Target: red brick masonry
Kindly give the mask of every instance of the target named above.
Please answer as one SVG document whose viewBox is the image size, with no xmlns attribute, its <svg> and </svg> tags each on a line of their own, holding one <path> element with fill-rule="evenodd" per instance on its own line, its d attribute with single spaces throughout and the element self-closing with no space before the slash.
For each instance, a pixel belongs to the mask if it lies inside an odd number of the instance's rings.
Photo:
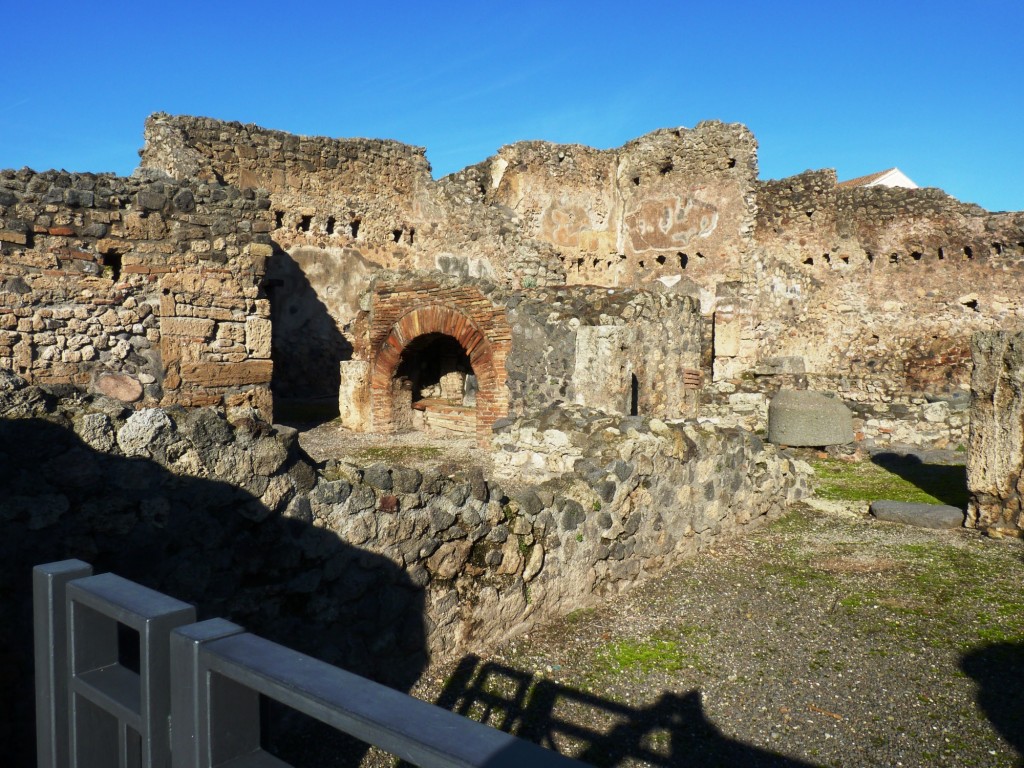
<svg viewBox="0 0 1024 768">
<path fill-rule="evenodd" d="M 371 351 L 370 400 L 374 430 L 385 431 L 393 429 L 391 383 L 403 352 L 413 339 L 427 334 L 438 333 L 453 337 L 466 351 L 479 385 L 476 409 L 476 429 L 479 437 L 487 438 L 494 422 L 508 414 L 508 393 L 505 364 L 511 346 L 511 333 L 503 307 L 496 306 L 473 287 L 444 288 L 434 283 L 424 281 L 412 284 L 390 285 L 375 294 L 369 338 Z"/>
</svg>

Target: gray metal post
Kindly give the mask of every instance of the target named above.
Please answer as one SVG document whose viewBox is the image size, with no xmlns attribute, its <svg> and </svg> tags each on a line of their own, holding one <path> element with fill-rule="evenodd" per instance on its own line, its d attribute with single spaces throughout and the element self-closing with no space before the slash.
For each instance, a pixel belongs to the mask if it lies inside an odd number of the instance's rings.
<svg viewBox="0 0 1024 768">
<path fill-rule="evenodd" d="M 170 647 L 172 675 L 171 682 L 171 736 L 172 768 L 197 768 L 212 764 L 209 701 L 207 690 L 208 671 L 200 662 L 200 652 L 205 643 L 244 632 L 243 628 L 224 619 L 213 619 L 178 628 L 171 633 Z M 236 742 L 241 755 L 258 749 L 260 735 L 259 698 L 256 692 L 245 690 L 228 707 L 234 706 L 238 712 L 232 717 L 239 729 Z"/>
<path fill-rule="evenodd" d="M 71 768 L 107 768 L 116 762 L 122 768 L 167 768 L 170 764 L 170 630 L 195 621 L 195 609 L 190 605 L 109 573 L 73 581 L 67 588 L 68 638 L 71 673 L 69 681 L 69 706 L 71 725 Z M 134 672 L 119 663 L 117 624 L 136 630 L 139 638 L 139 673 Z"/>
<path fill-rule="evenodd" d="M 67 703 L 67 686 L 68 670 L 65 598 L 65 586 L 72 580 L 92 575 L 92 566 L 80 560 L 68 560 L 37 566 L 33 570 L 33 602 L 37 768 L 67 768 L 69 755 L 68 747 L 69 731 Z"/>
</svg>

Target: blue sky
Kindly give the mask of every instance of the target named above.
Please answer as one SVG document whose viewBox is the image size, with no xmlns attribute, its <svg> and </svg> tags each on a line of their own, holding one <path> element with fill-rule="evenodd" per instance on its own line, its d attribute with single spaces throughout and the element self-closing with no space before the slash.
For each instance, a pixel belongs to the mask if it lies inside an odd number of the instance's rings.
<svg viewBox="0 0 1024 768">
<path fill-rule="evenodd" d="M 1024 4 L 1018 0 L 803 2 L 707 2 L 489 2 L 209 2 L 145 3 L 0 0 L 5 55 L 0 74 L 0 166 L 130 173 L 137 164 L 144 118 L 153 111 L 205 115 L 308 135 L 386 137 L 425 147 L 436 176 L 479 162 L 507 143 L 532 138 L 610 148 L 658 127 L 692 126 L 705 118 L 745 123 L 758 137 L 761 178 L 779 178 L 811 168 L 835 167 L 843 180 L 897 165 L 914 180 L 993 210 L 1024 210 Z"/>
</svg>

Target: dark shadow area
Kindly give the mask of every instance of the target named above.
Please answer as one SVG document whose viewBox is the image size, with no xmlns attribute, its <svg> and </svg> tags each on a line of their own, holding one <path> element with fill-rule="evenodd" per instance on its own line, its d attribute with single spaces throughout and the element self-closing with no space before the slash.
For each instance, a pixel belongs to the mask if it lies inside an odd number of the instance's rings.
<svg viewBox="0 0 1024 768">
<path fill-rule="evenodd" d="M 967 476 L 966 467 L 962 464 L 929 463 L 924 461 L 917 455 L 891 452 L 882 452 L 871 456 L 871 462 L 897 475 L 945 504 L 966 509 L 968 501 Z"/>
<path fill-rule="evenodd" d="M 338 417 L 339 363 L 352 357 L 352 343 L 345 337 L 300 266 L 291 255 L 276 248 L 267 265 L 267 273 L 262 284 L 271 305 L 273 377 L 271 384 L 274 400 L 275 422 L 293 425 L 315 425 Z"/>
<path fill-rule="evenodd" d="M 196 605 L 199 619 L 223 616 L 264 637 L 405 691 L 417 680 L 427 662 L 422 593 L 403 570 L 384 557 L 348 545 L 331 532 L 311 525 L 311 516 L 285 517 L 263 506 L 256 497 L 227 483 L 176 475 L 153 460 L 123 457 L 93 450 L 68 427 L 38 418 L 0 419 L 0 738 L 4 766 L 35 766 L 31 571 L 35 565 L 76 557 L 92 564 L 97 572 L 111 572 Z M 271 716 L 270 746 L 285 759 L 303 766 L 354 765 L 364 750 L 327 728 L 298 729 L 286 716 Z M 244 448 L 247 429 L 268 431 L 270 426 L 255 422 L 232 427 L 214 415 L 202 423 L 182 414 L 181 429 L 197 424 Z M 297 449 L 282 468 L 298 484 L 313 485 L 312 470 Z M 125 663 L 131 665 L 131 638 L 125 638 Z"/>
<path fill-rule="evenodd" d="M 493 662 L 484 662 L 474 654 L 464 657 L 436 702 L 440 706 L 596 766 L 618 766 L 628 759 L 653 766 L 706 768 L 722 766 L 753 768 L 810 768 L 811 764 L 728 738 L 705 715 L 698 689 L 682 695 L 666 692 L 651 705 L 634 707 L 578 690 Z M 511 756 L 501 755 L 488 766 L 512 765 Z"/>
<path fill-rule="evenodd" d="M 412 340 L 402 353 L 401 360 L 395 374 L 395 378 L 404 377 L 412 383 L 412 398 L 414 403 L 425 398 L 439 398 L 463 403 L 466 379 L 474 375 L 468 354 L 455 338 L 439 333 L 427 333 Z"/>
<path fill-rule="evenodd" d="M 1020 765 L 1024 765 L 1024 643 L 1003 642 L 981 646 L 970 651 L 961 658 L 960 668 L 979 685 L 977 697 L 979 706 L 999 734 L 1016 750 Z"/>
</svg>

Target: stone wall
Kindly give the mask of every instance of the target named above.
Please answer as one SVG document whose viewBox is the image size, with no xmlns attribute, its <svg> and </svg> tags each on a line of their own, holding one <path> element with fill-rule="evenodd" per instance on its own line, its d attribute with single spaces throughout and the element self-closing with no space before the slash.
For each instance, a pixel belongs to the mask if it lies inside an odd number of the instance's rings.
<svg viewBox="0 0 1024 768">
<path fill-rule="evenodd" d="M 736 124 L 702 122 L 693 129 L 664 129 L 645 135 L 618 149 L 603 151 L 577 145 L 557 145 L 544 142 L 521 142 L 503 148 L 481 166 L 485 201 L 512 209 L 526 235 L 553 245 L 560 252 L 568 282 L 614 286 L 640 285 L 662 277 L 676 280 L 685 275 L 701 281 L 714 274 L 718 279 L 737 270 L 741 256 L 749 249 L 754 227 L 754 186 L 757 175 L 756 142 L 748 129 Z"/>
<path fill-rule="evenodd" d="M 396 465 L 312 464 L 297 447 L 294 431 L 264 423 L 252 410 L 236 409 L 228 420 L 217 408 L 154 408 L 133 412 L 108 397 L 80 395 L 65 399 L 4 372 L 0 377 L 0 463 L 8 479 L 0 506 L 0 584 L 6 591 L 0 610 L 0 726 L 26 735 L 24 699 L 30 689 L 31 641 L 31 566 L 74 556 L 198 605 L 200 618 L 223 614 L 262 635 L 399 687 L 410 687 L 430 656 L 447 657 L 493 644 L 552 617 L 595 603 L 602 595 L 618 593 L 722 539 L 775 515 L 806 491 L 808 470 L 738 429 L 709 433 L 688 422 L 670 424 L 646 418 L 610 416 L 581 406 L 548 409 L 533 419 L 511 422 L 495 437 L 507 481 L 484 477 L 480 470 L 418 469 Z M 542 472 L 524 476 L 510 469 L 540 465 Z"/>
<path fill-rule="evenodd" d="M 969 440 L 969 392 L 957 391 L 928 396 L 895 396 L 876 401 L 844 400 L 844 404 L 853 411 L 854 438 L 866 446 L 915 445 L 965 450 Z M 705 392 L 699 411 L 702 418 L 721 426 L 739 426 L 762 434 L 767 430 L 768 406 L 772 396 L 782 387 L 829 392 L 835 392 L 835 382 L 832 378 L 806 375 L 775 375 L 767 382 L 758 376 L 743 377 L 736 382 L 718 382 L 714 392 Z M 879 388 L 884 391 L 884 380 Z"/>
<path fill-rule="evenodd" d="M 146 142 L 141 154 L 141 167 L 159 170 L 179 179 L 218 179 L 242 189 L 263 189 L 270 195 L 274 216 L 273 240 L 290 253 L 300 247 L 319 250 L 322 262 L 345 261 L 345 251 L 355 251 L 362 258 L 392 270 L 436 269 L 456 276 L 492 278 L 515 288 L 525 280 L 532 285 L 563 282 L 561 265 L 549 246 L 523 238 L 510 212 L 481 204 L 472 192 L 473 180 L 464 176 L 437 183 L 432 178 L 424 149 L 386 140 L 306 137 L 239 123 L 157 113 L 146 121 Z M 309 278 L 323 301 L 329 285 L 310 273 Z M 335 318 L 341 327 L 353 318 L 343 314 Z"/>
<path fill-rule="evenodd" d="M 62 383 L 112 394 L 130 402 L 194 405 L 251 403 L 270 413 L 271 345 L 270 306 L 258 288 L 270 253 L 268 199 L 214 183 L 177 183 L 160 176 L 145 174 L 130 178 L 60 172 L 36 173 L 28 170 L 0 172 L 0 366 L 36 383 Z"/>
<path fill-rule="evenodd" d="M 932 189 L 838 187 L 833 171 L 818 171 L 758 184 L 756 233 L 747 276 L 716 299 L 714 381 L 710 400 L 723 407 L 738 394 L 760 391 L 768 394 L 799 379 L 809 388 L 833 392 L 863 413 L 865 434 L 875 429 L 879 440 L 897 432 L 919 443 L 963 442 L 963 426 L 955 410 L 942 419 L 928 403 L 966 397 L 970 381 L 970 337 L 975 331 L 1024 324 L 1024 307 L 1017 288 L 1024 274 L 1024 214 L 991 214 Z"/>
<path fill-rule="evenodd" d="M 976 334 L 972 341 L 974 365 L 972 380 L 971 429 L 967 468 L 967 476 L 970 495 L 966 525 L 995 532 L 1019 536 L 1024 535 L 1024 332 L 987 332 Z"/>
<path fill-rule="evenodd" d="M 556 402 L 586 405 L 616 414 L 668 418 L 697 415 L 697 393 L 701 386 L 700 360 L 702 319 L 695 299 L 684 295 L 629 289 L 605 289 L 583 285 L 526 292 L 506 300 L 513 334 L 508 364 L 512 414 L 523 415 Z"/>
<path fill-rule="evenodd" d="M 776 359 L 798 360 L 804 372 L 830 381 L 828 388 L 849 400 L 878 403 L 901 397 L 936 395 L 969 388 L 970 374 L 969 338 L 974 331 L 1024 322 L 1024 307 L 1016 288 L 1024 274 L 1024 214 L 990 214 L 974 205 L 963 204 L 935 189 L 837 187 L 834 172 L 822 170 L 759 185 L 754 270 L 741 287 L 742 340 L 735 355 L 718 361 L 717 378 L 730 378 L 743 371 L 766 376 Z"/>
</svg>

